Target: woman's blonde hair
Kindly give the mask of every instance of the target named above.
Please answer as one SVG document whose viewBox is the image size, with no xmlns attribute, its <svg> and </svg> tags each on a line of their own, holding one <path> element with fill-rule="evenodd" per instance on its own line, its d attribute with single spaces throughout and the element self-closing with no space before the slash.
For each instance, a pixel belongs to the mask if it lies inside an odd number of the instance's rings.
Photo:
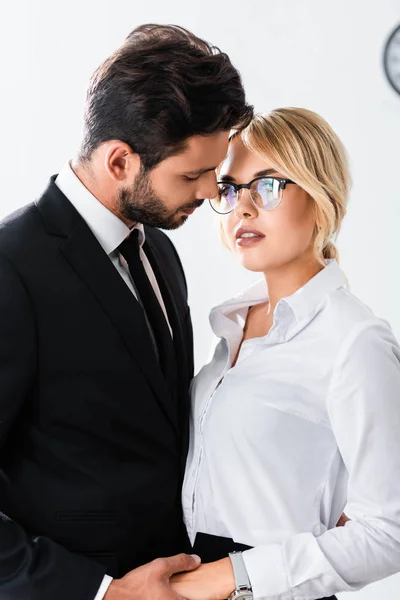
<svg viewBox="0 0 400 600">
<path fill-rule="evenodd" d="M 233 133 L 231 140 L 239 136 L 248 149 L 264 159 L 279 173 L 291 179 L 309 194 L 315 204 L 315 251 L 319 260 L 338 258 L 338 251 L 334 243 L 345 215 L 350 183 L 347 154 L 341 141 L 326 121 L 316 113 L 302 108 L 279 108 L 268 114 L 257 114 L 243 131 Z"/>
</svg>

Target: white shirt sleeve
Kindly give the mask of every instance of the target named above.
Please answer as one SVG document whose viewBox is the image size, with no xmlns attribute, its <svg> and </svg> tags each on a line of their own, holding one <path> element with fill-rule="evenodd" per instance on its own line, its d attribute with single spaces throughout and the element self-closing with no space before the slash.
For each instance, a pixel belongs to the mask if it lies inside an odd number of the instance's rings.
<svg viewBox="0 0 400 600">
<path fill-rule="evenodd" d="M 330 596 L 339 592 L 357 590 L 372 582 L 394 574 L 400 570 L 400 348 L 390 329 L 384 322 L 375 319 L 360 324 L 348 335 L 336 361 L 328 398 L 328 412 L 339 450 L 349 474 L 347 513 L 351 520 L 343 527 L 332 528 L 317 538 L 311 533 L 297 534 L 282 543 L 256 547 L 243 553 L 253 590 L 256 599 L 319 598 Z"/>
<path fill-rule="evenodd" d="M 103 600 L 104 597 L 110 585 L 113 580 L 113 578 L 107 575 L 105 575 L 98 591 L 94 599 L 95 600 Z"/>
</svg>

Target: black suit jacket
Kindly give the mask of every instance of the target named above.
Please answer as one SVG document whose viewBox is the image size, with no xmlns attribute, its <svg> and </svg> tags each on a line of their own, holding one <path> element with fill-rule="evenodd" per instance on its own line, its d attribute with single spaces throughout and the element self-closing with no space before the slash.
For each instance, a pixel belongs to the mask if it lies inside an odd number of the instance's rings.
<svg viewBox="0 0 400 600">
<path fill-rule="evenodd" d="M 188 390 L 193 371 L 192 334 L 185 279 L 178 256 L 170 240 L 160 231 L 147 227 L 145 249 L 158 281 L 173 331 L 179 383 L 175 396 L 169 394 L 156 359 L 141 307 L 77 211 L 56 186 L 53 178 L 41 199 L 10 216 L 0 226 L 0 512 L 4 515 L 0 522 L 0 600 L 93 600 L 105 573 L 117 577 L 158 556 L 167 556 L 187 550 L 181 512 L 180 492 L 188 438 Z"/>
</svg>

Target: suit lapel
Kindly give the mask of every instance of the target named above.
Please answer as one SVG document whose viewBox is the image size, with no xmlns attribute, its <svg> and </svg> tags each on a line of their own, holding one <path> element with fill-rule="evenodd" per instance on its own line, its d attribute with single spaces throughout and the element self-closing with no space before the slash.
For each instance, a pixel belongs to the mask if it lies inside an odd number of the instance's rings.
<svg viewBox="0 0 400 600">
<path fill-rule="evenodd" d="M 45 219 L 48 231 L 67 238 L 61 248 L 62 253 L 75 271 L 89 288 L 121 336 L 128 350 L 153 389 L 158 401 L 170 422 L 178 433 L 178 426 L 173 405 L 164 378 L 157 361 L 141 307 L 90 230 L 88 226 L 68 200 L 54 184 L 50 184 L 48 190 L 37 204 Z"/>
</svg>

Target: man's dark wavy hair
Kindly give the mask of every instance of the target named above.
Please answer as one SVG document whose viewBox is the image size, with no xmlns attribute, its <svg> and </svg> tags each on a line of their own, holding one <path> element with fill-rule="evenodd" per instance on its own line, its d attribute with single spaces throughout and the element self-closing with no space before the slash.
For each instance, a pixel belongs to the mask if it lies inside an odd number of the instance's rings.
<svg viewBox="0 0 400 600">
<path fill-rule="evenodd" d="M 248 124 L 253 114 L 253 107 L 247 104 L 240 76 L 227 55 L 185 29 L 175 25 L 163 25 L 147 24 L 133 30 L 120 48 L 100 65 L 91 78 L 88 88 L 84 119 L 84 135 L 80 155 L 81 162 L 90 160 L 92 153 L 103 143 L 110 140 L 119 140 L 125 142 L 140 156 L 143 169 L 149 170 L 168 157 L 180 153 L 185 147 L 186 140 L 193 135 L 209 135 L 234 128 L 240 129 Z"/>
</svg>

